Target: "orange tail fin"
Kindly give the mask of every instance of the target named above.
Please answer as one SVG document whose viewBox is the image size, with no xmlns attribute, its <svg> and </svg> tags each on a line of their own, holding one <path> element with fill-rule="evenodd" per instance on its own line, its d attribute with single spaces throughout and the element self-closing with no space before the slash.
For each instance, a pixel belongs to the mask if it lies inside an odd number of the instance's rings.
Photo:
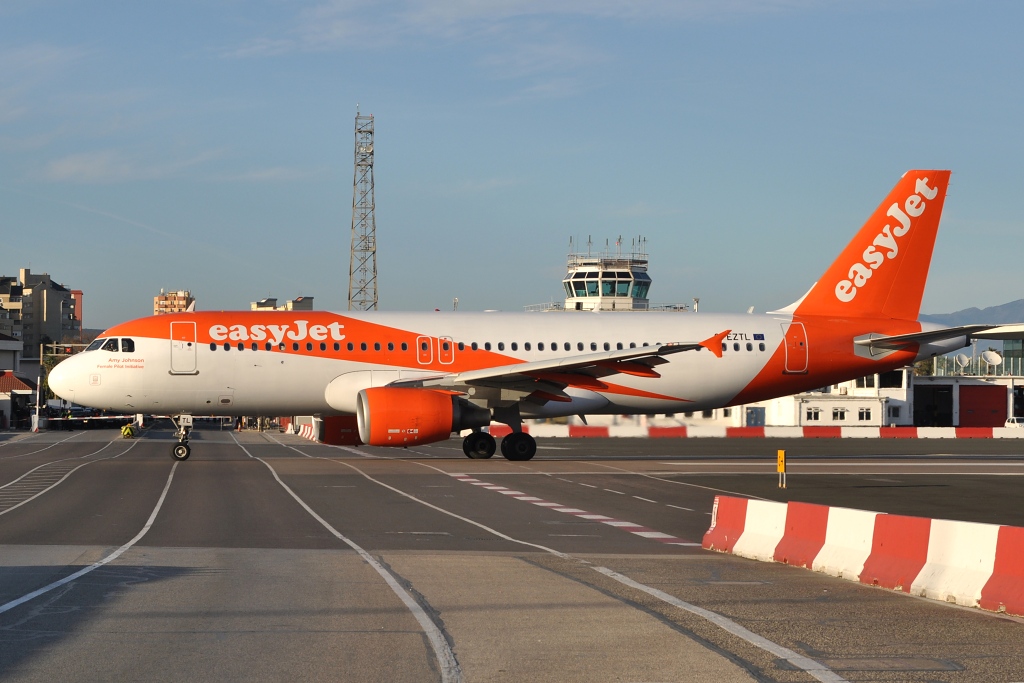
<svg viewBox="0 0 1024 683">
<path fill-rule="evenodd" d="M 806 296 L 797 305 L 794 313 L 807 315 L 866 316 L 917 320 L 950 175 L 947 170 L 913 170 L 905 174 L 852 240 Z"/>
</svg>

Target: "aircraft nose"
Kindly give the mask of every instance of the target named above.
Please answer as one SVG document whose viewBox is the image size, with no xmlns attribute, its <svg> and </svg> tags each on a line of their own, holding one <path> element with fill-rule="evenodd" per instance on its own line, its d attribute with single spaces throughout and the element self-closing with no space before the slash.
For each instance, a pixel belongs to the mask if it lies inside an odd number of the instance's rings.
<svg viewBox="0 0 1024 683">
<path fill-rule="evenodd" d="M 73 401 L 74 390 L 72 383 L 71 359 L 69 358 L 61 362 L 52 369 L 49 374 L 47 379 L 49 387 L 53 392 L 64 400 Z"/>
</svg>

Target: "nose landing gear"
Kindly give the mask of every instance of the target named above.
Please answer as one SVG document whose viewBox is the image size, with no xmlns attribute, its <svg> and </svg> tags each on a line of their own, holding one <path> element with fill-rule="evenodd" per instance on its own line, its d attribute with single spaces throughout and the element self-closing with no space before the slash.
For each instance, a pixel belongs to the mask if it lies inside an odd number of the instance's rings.
<svg viewBox="0 0 1024 683">
<path fill-rule="evenodd" d="M 171 456 L 175 461 L 183 461 L 188 459 L 190 455 L 189 437 L 193 424 L 191 415 L 178 415 L 176 421 L 173 415 L 171 418 L 173 424 L 175 425 L 178 442 L 172 449 Z"/>
</svg>

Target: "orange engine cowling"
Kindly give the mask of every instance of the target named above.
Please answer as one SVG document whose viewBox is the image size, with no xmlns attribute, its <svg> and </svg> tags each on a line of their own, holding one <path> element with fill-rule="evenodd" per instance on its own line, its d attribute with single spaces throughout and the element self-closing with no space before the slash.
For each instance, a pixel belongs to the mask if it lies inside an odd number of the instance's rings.
<svg viewBox="0 0 1024 683">
<path fill-rule="evenodd" d="M 487 425 L 491 419 L 489 411 L 470 404 L 452 392 L 418 388 L 377 387 L 361 390 L 357 397 L 357 421 L 360 440 L 368 445 L 381 446 L 406 446 L 447 440 L 453 431 Z"/>
</svg>

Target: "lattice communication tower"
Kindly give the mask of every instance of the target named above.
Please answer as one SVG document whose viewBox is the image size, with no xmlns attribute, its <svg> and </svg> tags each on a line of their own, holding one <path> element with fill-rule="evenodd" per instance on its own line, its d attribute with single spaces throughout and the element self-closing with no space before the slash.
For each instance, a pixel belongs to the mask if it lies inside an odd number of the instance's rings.
<svg viewBox="0 0 1024 683">
<path fill-rule="evenodd" d="M 348 310 L 376 310 L 378 305 L 373 173 L 374 123 L 373 115 L 360 115 L 357 110 L 355 121 L 354 175 L 353 188 L 352 221 Z"/>
</svg>

